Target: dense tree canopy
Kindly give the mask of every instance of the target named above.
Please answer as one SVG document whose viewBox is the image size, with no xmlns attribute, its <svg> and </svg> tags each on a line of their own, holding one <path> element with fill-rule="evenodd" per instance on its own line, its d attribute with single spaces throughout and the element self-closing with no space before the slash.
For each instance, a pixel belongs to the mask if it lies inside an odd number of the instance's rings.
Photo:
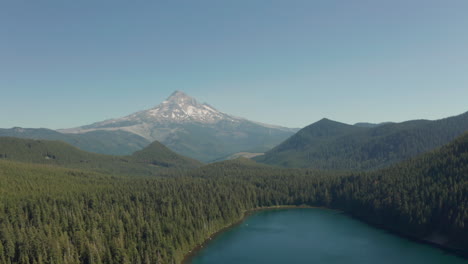
<svg viewBox="0 0 468 264">
<path fill-rule="evenodd" d="M 340 209 L 364 220 L 404 234 L 426 239 L 435 233 L 446 238 L 449 246 L 468 250 L 468 134 L 443 148 L 384 170 L 364 173 L 328 172 L 300 169 L 284 169 L 258 164 L 246 159 L 241 159 L 213 164 L 190 171 L 184 170 L 165 172 L 164 177 L 152 176 L 118 176 L 103 173 L 49 165 L 31 164 L 0 160 L 0 263 L 171 263 L 180 262 L 186 253 L 213 233 L 239 220 L 245 211 L 260 207 L 279 205 L 304 205 L 322 206 Z"/>
<path fill-rule="evenodd" d="M 40 140 L 5 137 L 0 137 L 0 159 L 33 163 L 46 164 L 78 169 L 83 169 L 115 174 L 134 175 L 152 175 L 161 174 L 162 169 L 172 168 L 177 169 L 186 169 L 199 167 L 203 163 L 177 154 L 160 143 L 156 141 L 143 149 L 127 156 L 116 156 L 100 154 L 83 151 L 64 142 L 58 141 Z"/>
<path fill-rule="evenodd" d="M 371 127 L 353 126 L 326 119 L 321 120 L 301 130 L 284 142 L 261 156 L 253 158 L 260 162 L 292 168 L 348 169 L 359 170 L 365 170 L 382 168 L 402 161 L 451 142 L 468 130 L 468 112 L 460 115 L 434 121 L 422 120 L 416 120 L 399 123 L 389 123 Z"/>
</svg>

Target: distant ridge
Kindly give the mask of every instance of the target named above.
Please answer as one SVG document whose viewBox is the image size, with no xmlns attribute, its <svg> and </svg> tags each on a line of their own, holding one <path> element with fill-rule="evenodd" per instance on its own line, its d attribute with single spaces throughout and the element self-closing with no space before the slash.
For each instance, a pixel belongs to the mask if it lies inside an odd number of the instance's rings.
<svg viewBox="0 0 468 264">
<path fill-rule="evenodd" d="M 253 158 L 262 163 L 290 167 L 328 169 L 371 169 L 383 167 L 412 157 L 423 152 L 442 146 L 459 136 L 468 130 L 468 112 L 460 115 L 434 121 L 424 120 L 416 120 L 399 123 L 389 123 L 376 126 L 353 126 L 325 119 L 319 121 L 301 130 L 296 134 L 262 156 Z"/>
<path fill-rule="evenodd" d="M 151 175 L 161 168 L 194 168 L 203 165 L 199 162 L 179 155 L 173 152 L 158 142 L 153 143 L 144 149 L 129 156 L 113 156 L 93 153 L 80 150 L 66 143 L 59 141 L 37 140 L 6 137 L 0 137 L 0 159 L 31 163 L 46 164 L 74 168 L 100 171 L 100 172 L 124 174 L 135 175 Z"/>
<path fill-rule="evenodd" d="M 103 154 L 116 155 L 128 155 L 149 145 L 151 141 L 132 133 L 120 130 L 116 131 L 91 131 L 86 133 L 76 134 L 64 134 L 51 129 L 39 128 L 26 128 L 17 127 L 9 129 L 0 129 L 0 137 L 12 137 L 32 139 L 53 140 L 59 140 L 67 143 L 86 151 Z"/>
</svg>

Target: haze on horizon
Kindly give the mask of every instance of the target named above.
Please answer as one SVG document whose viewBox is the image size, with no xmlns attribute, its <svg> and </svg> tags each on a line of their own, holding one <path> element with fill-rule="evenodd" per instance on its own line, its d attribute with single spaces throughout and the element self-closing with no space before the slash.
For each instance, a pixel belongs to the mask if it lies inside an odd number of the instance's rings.
<svg viewBox="0 0 468 264">
<path fill-rule="evenodd" d="M 119 117 L 158 105 L 177 89 L 203 102 L 207 102 L 223 112 L 261 122 L 291 127 L 302 127 L 325 117 L 345 123 L 399 121 L 414 119 L 436 119 L 467 112 L 468 84 L 468 15 L 468 2 L 463 0 L 367 1 L 362 0 L 344 1 L 304 1 L 258 0 L 218 1 L 214 0 L 130 2 L 124 1 L 3 1 L 0 5 L 0 128 L 19 126 L 27 127 L 68 128 Z"/>
</svg>

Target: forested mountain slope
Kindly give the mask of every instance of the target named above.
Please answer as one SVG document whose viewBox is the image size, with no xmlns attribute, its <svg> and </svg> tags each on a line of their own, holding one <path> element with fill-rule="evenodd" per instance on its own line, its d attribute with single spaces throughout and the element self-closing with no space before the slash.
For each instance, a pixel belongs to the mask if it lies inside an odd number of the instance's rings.
<svg viewBox="0 0 468 264">
<path fill-rule="evenodd" d="M 468 251 L 468 133 L 448 145 L 429 153 L 396 165 L 390 168 L 369 173 L 360 173 L 340 179 L 340 183 L 331 188 L 331 194 L 334 198 L 331 205 L 345 210 L 360 218 L 398 232 L 422 238 L 431 241 L 438 237 L 436 242 L 461 248 Z"/>
<path fill-rule="evenodd" d="M 114 155 L 128 155 L 149 145 L 151 141 L 129 132 L 119 130 L 111 131 L 91 131 L 86 133 L 76 134 L 64 134 L 51 129 L 37 128 L 18 128 L 4 129 L 0 129 L 0 137 L 13 137 L 31 139 L 53 140 L 57 140 L 65 142 L 78 148 L 85 151 L 103 154 Z"/>
<path fill-rule="evenodd" d="M 139 174 L 150 175 L 157 171 L 158 168 L 192 168 L 200 166 L 200 162 L 181 156 L 171 151 L 161 144 L 156 141 L 144 149 L 129 156 L 115 156 L 86 152 L 60 141 L 36 140 L 5 137 L 0 137 L 0 159 L 4 159 L 25 162 L 47 164 L 66 167 L 93 170 L 104 172 L 124 174 Z"/>
<path fill-rule="evenodd" d="M 422 120 L 417 120 L 400 123 L 392 123 L 371 127 L 352 126 L 325 119 L 306 127 L 278 146 L 267 152 L 262 156 L 253 158 L 262 163 L 278 165 L 286 167 L 292 167 L 326 169 L 352 169 L 356 170 L 381 168 L 415 156 L 448 143 L 468 130 L 468 112 L 457 116 L 434 121 Z"/>
<path fill-rule="evenodd" d="M 194 168 L 202 166 L 202 163 L 198 161 L 178 154 L 174 152 L 159 142 L 155 141 L 145 148 L 141 150 L 134 153 L 130 156 L 132 161 L 145 164 L 150 164 L 155 166 L 170 167 L 190 168 Z"/>
<path fill-rule="evenodd" d="M 443 238 L 440 244 L 458 249 L 466 255 L 468 251 L 468 211 L 468 134 L 445 147 L 385 170 L 344 174 L 303 169 L 280 169 L 259 164 L 243 159 L 208 165 L 189 172 L 181 170 L 172 171 L 172 177 L 111 176 L 93 172 L 34 164 L 29 164 L 0 160 L 0 263 L 169 263 L 180 262 L 186 253 L 213 233 L 239 220 L 245 211 L 255 208 L 276 205 L 303 205 L 323 206 L 342 210 L 366 221 L 403 234 L 429 240 L 433 234 Z"/>
</svg>

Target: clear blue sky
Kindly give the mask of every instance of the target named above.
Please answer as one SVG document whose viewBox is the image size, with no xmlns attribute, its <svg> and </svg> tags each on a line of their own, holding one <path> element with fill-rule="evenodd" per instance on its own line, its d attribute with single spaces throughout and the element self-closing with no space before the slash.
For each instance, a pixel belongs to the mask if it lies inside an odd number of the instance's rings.
<svg viewBox="0 0 468 264">
<path fill-rule="evenodd" d="M 304 0 L 240 0 L 230 1 L 210 0 L 111 1 L 95 0 L 45 0 L 39 1 L 5 0 L 0 3 L 0 127 L 33 127 L 66 128 L 122 116 L 157 105 L 175 90 L 181 90 L 227 113 L 257 121 L 293 127 L 303 127 L 324 117 L 347 123 L 397 121 L 421 118 L 436 119 L 468 111 L 468 0 Z"/>
</svg>

